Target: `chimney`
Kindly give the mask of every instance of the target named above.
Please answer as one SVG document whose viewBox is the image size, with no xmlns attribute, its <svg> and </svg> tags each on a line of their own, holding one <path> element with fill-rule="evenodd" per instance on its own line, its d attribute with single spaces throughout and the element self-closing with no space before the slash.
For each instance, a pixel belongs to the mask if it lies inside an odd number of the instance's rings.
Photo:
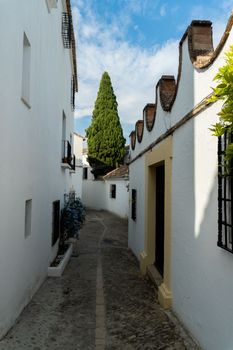
<svg viewBox="0 0 233 350">
<path fill-rule="evenodd" d="M 155 104 L 150 103 L 152 104 L 147 104 L 144 108 L 143 113 L 144 119 L 146 123 L 147 129 L 149 131 L 151 131 L 153 127 L 155 119 Z"/>
<path fill-rule="evenodd" d="M 136 135 L 135 131 L 132 131 L 129 136 L 130 137 L 131 145 L 131 149 L 134 150 L 135 148 L 136 139 Z"/>
<path fill-rule="evenodd" d="M 137 139 L 139 143 L 141 143 L 143 135 L 144 125 L 144 121 L 142 120 L 138 120 L 136 123 Z"/>
<path fill-rule="evenodd" d="M 161 105 L 164 111 L 170 111 L 171 109 L 175 94 L 176 90 L 176 85 L 174 76 L 168 75 L 163 75 L 160 80 L 159 82 L 160 94 L 160 99 Z"/>
<path fill-rule="evenodd" d="M 192 21 L 188 31 L 189 48 L 191 59 L 192 59 L 196 60 L 198 56 L 209 56 L 213 53 L 214 49 L 213 47 L 212 28 L 212 22 L 210 21 L 199 20 L 196 20 Z"/>
</svg>

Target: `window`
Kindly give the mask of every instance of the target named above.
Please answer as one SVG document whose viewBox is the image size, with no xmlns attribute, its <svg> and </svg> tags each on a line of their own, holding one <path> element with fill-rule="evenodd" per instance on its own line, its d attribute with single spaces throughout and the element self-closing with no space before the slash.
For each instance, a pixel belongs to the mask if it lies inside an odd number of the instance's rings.
<svg viewBox="0 0 233 350">
<path fill-rule="evenodd" d="M 136 207 L 137 193 L 136 189 L 132 189 L 131 207 L 131 217 L 135 222 L 136 218 Z"/>
<path fill-rule="evenodd" d="M 70 135 L 69 141 L 71 149 L 70 148 L 71 154 L 70 155 L 72 159 L 73 149 L 73 135 L 71 132 Z"/>
<path fill-rule="evenodd" d="M 72 111 L 75 111 L 75 80 L 74 76 L 72 76 L 71 81 L 71 107 Z"/>
<path fill-rule="evenodd" d="M 116 185 L 115 184 L 111 184 L 110 187 L 110 198 L 116 198 Z"/>
<path fill-rule="evenodd" d="M 62 34 L 63 44 L 64 48 L 69 49 L 71 48 L 71 36 L 72 30 L 71 32 L 72 27 L 71 23 L 71 19 L 69 14 L 65 12 L 63 12 L 62 15 Z"/>
<path fill-rule="evenodd" d="M 29 103 L 30 97 L 30 76 L 31 52 L 31 48 L 30 43 L 25 33 L 24 32 L 23 43 L 23 58 L 22 77 L 22 101 L 29 107 L 30 107 Z"/>
<path fill-rule="evenodd" d="M 59 237 L 60 233 L 60 200 L 57 200 L 53 202 L 53 206 L 52 221 L 52 245 L 53 247 Z"/>
<path fill-rule="evenodd" d="M 225 133 L 223 136 L 219 137 L 218 142 L 218 205 L 218 246 L 224 249 L 233 253 L 232 234 L 233 236 L 233 170 L 233 161 L 231 161 L 231 164 L 225 162 L 224 157 L 226 148 L 229 142 L 233 142 L 233 135 Z"/>
<path fill-rule="evenodd" d="M 66 166 L 64 166 L 68 168 L 70 167 L 72 168 L 72 134 L 70 134 L 70 143 L 66 138 L 66 116 L 63 110 L 62 121 L 62 153 L 62 157 L 61 157 L 63 165 L 68 163 L 68 167 Z"/>
<path fill-rule="evenodd" d="M 63 140 L 62 145 L 63 145 L 62 162 L 64 164 L 68 164 L 71 168 L 72 166 L 72 160 L 71 145 L 69 141 L 65 140 Z"/>
<path fill-rule="evenodd" d="M 25 238 L 26 238 L 31 235 L 31 222 L 32 206 L 32 200 L 30 199 L 28 200 L 26 200 L 25 205 L 25 227 L 24 232 Z"/>
<path fill-rule="evenodd" d="M 62 140 L 66 140 L 66 116 L 63 110 L 62 121 Z"/>
<path fill-rule="evenodd" d="M 86 179 L 84 180 L 88 179 L 88 169 L 89 168 L 85 167 L 83 169 L 83 179 Z"/>
</svg>

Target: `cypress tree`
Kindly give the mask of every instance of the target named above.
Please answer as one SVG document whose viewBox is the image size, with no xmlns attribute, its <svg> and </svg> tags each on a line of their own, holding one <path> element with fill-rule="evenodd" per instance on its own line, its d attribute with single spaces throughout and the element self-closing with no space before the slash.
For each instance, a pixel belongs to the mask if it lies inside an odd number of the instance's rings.
<svg viewBox="0 0 233 350">
<path fill-rule="evenodd" d="M 91 124 L 86 131 L 87 132 L 88 152 L 88 160 L 93 170 L 92 170 L 95 176 L 104 174 L 120 165 L 122 163 L 125 153 L 125 140 L 123 136 L 123 133 L 118 114 L 117 103 L 116 97 L 113 90 L 110 78 L 108 73 L 104 72 L 101 79 L 98 93 L 93 112 Z"/>
</svg>

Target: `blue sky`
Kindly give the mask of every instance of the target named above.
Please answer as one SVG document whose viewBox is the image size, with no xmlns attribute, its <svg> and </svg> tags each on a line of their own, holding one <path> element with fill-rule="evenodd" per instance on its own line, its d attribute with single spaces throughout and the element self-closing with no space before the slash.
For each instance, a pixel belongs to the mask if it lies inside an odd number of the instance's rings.
<svg viewBox="0 0 233 350">
<path fill-rule="evenodd" d="M 194 0 L 190 1 L 131 0 L 72 0 L 74 24 L 77 41 L 77 52 L 79 87 L 79 92 L 76 97 L 75 130 L 85 136 L 85 130 L 91 122 L 91 116 L 98 90 L 99 82 L 104 71 L 108 71 L 111 78 L 113 87 L 118 101 L 118 109 L 125 137 L 128 142 L 128 136 L 136 121 L 142 118 L 142 110 L 146 103 L 154 102 L 154 88 L 159 78 L 164 74 L 177 74 L 178 50 L 178 43 L 187 27 L 193 19 L 207 19 L 213 21 L 214 42 L 217 44 L 225 28 L 227 20 L 233 7 L 233 0 L 226 0 L 220 1 L 214 0 L 202 1 Z"/>
</svg>

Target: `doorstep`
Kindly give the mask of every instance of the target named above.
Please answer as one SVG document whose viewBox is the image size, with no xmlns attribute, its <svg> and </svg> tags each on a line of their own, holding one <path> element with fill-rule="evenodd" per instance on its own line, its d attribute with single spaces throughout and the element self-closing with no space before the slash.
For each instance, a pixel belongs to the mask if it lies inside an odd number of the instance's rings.
<svg viewBox="0 0 233 350">
<path fill-rule="evenodd" d="M 151 281 L 152 281 L 158 291 L 159 286 L 162 284 L 163 280 L 162 276 L 160 274 L 154 265 L 149 265 L 147 268 L 147 274 L 149 277 Z"/>
</svg>

